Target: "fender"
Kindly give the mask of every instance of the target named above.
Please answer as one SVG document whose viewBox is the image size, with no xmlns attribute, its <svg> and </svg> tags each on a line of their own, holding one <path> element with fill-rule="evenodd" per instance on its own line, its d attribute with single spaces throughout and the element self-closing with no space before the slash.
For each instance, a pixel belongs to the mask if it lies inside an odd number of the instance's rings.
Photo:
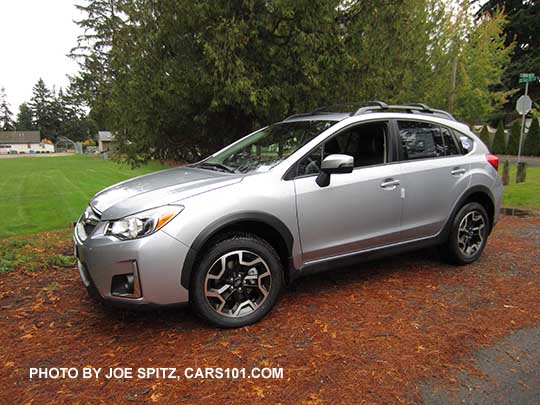
<svg viewBox="0 0 540 405">
<path fill-rule="evenodd" d="M 458 211 L 463 205 L 464 203 L 471 195 L 479 193 L 486 195 L 491 201 L 494 207 L 496 208 L 495 199 L 491 191 L 487 186 L 483 185 L 475 185 L 465 191 L 456 202 L 442 230 L 439 235 L 438 239 L 441 241 L 445 241 L 449 235 L 453 220 Z M 494 212 L 494 217 L 490 219 L 490 226 L 489 233 L 490 233 L 494 225 L 493 221 L 495 216 Z"/>
<path fill-rule="evenodd" d="M 191 245 L 183 265 L 181 275 L 181 285 L 189 290 L 191 275 L 194 269 L 195 261 L 198 254 L 208 240 L 219 231 L 229 226 L 246 221 L 263 223 L 271 227 L 279 233 L 286 245 L 289 255 L 291 255 L 294 239 L 288 227 L 279 219 L 271 214 L 255 211 L 246 211 L 225 216 L 217 220 L 206 227 L 202 230 Z"/>
</svg>

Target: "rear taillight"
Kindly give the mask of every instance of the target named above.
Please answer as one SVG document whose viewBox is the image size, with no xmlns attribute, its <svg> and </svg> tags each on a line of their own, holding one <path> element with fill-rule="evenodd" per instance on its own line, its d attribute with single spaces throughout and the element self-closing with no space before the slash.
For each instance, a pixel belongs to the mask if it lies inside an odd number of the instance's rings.
<svg viewBox="0 0 540 405">
<path fill-rule="evenodd" d="M 498 172 L 499 161 L 498 157 L 492 154 L 487 154 L 486 157 L 489 164 L 491 164 Z"/>
</svg>

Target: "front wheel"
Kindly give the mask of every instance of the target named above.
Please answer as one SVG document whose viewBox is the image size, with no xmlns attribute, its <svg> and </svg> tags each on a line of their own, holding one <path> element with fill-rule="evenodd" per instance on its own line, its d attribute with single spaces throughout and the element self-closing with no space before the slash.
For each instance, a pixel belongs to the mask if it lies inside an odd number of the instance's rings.
<svg viewBox="0 0 540 405">
<path fill-rule="evenodd" d="M 476 202 L 472 202 L 463 206 L 456 215 L 453 221 L 448 240 L 442 247 L 441 245 L 443 255 L 450 263 L 460 265 L 468 264 L 477 260 L 481 255 L 486 244 L 489 228 L 489 221 L 487 213 L 483 206 Z"/>
<path fill-rule="evenodd" d="M 218 243 L 206 253 L 200 261 L 193 279 L 191 295 L 194 307 L 204 319 L 218 326 L 226 328 L 241 327 L 258 321 L 264 317 L 276 303 L 283 284 L 283 275 L 281 262 L 275 250 L 265 241 L 252 235 L 242 235 L 229 238 Z"/>
</svg>

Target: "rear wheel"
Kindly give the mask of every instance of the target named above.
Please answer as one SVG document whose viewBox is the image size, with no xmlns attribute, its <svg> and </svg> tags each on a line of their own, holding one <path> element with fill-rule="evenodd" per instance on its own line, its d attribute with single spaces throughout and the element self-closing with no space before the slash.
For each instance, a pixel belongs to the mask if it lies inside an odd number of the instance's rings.
<svg viewBox="0 0 540 405">
<path fill-rule="evenodd" d="M 218 326 L 228 328 L 244 326 L 258 321 L 266 315 L 276 302 L 283 284 L 282 266 L 279 257 L 273 248 L 265 241 L 252 235 L 243 235 L 229 238 L 220 242 L 207 252 L 199 263 L 193 279 L 192 290 L 192 303 L 200 315 L 208 321 Z"/>
<path fill-rule="evenodd" d="M 486 211 L 482 205 L 474 201 L 463 206 L 458 212 L 453 220 L 449 238 L 445 245 L 441 246 L 442 253 L 449 262 L 453 264 L 462 265 L 471 263 L 477 260 L 482 253 L 487 241 L 489 226 L 489 219 Z"/>
</svg>

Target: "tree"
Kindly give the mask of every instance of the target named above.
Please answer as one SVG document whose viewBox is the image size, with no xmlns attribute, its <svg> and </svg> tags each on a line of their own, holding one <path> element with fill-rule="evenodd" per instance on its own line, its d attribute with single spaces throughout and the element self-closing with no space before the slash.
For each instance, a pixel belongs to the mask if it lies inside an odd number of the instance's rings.
<svg viewBox="0 0 540 405">
<path fill-rule="evenodd" d="M 123 24 L 121 13 L 118 9 L 119 0 L 91 0 L 85 5 L 76 6 L 85 17 L 76 22 L 83 31 L 77 40 L 77 46 L 71 50 L 70 56 L 79 63 L 79 72 L 71 78 L 71 86 L 75 94 L 90 107 L 90 115 L 101 130 L 109 129 L 111 125 L 113 108 L 112 101 L 112 86 L 115 75 L 113 64 L 113 51 L 117 50 L 114 45 L 116 33 Z"/>
<path fill-rule="evenodd" d="M 402 2 L 368 2 L 360 0 L 322 0 L 226 2 L 194 2 L 186 0 L 150 2 L 128 2 L 120 0 L 93 0 L 80 9 L 85 16 L 78 23 L 84 31 L 71 55 L 79 62 L 80 71 L 73 79 L 73 90 L 91 110 L 89 115 L 101 128 L 115 131 L 122 150 L 133 164 L 153 159 L 197 160 L 256 128 L 281 119 L 293 113 L 309 111 L 318 106 L 364 100 L 381 99 L 393 103 L 424 102 L 439 108 L 447 108 L 449 99 L 456 115 L 463 120 L 484 119 L 505 98 L 505 93 L 492 93 L 491 88 L 500 82 L 502 67 L 511 49 L 504 46 L 504 15 L 496 14 L 475 21 L 464 3 L 460 6 L 458 17 L 443 0 L 410 0 L 404 8 Z"/>
<path fill-rule="evenodd" d="M 0 130 L 5 131 L 11 131 L 15 130 L 13 119 L 13 115 L 10 109 L 9 104 L 7 100 L 7 96 L 4 87 L 0 87 Z"/>
<path fill-rule="evenodd" d="M 488 129 L 488 125 L 484 125 L 479 135 L 480 138 L 491 151 L 492 147 L 490 138 L 490 134 Z"/>
<path fill-rule="evenodd" d="M 438 24 L 447 17 L 442 7 L 435 2 L 428 2 L 424 0 L 409 0 L 405 8 L 401 2 L 369 2 L 358 0 L 345 2 L 343 10 L 337 18 L 341 20 L 343 43 L 338 42 L 344 49 L 346 57 L 335 61 L 339 66 L 337 72 L 337 81 L 336 102 L 380 99 L 392 103 L 421 102 L 430 102 L 431 94 L 438 93 L 432 87 L 437 78 L 431 67 L 438 64 L 441 55 L 435 52 L 428 52 L 430 41 L 441 40 Z"/>
<path fill-rule="evenodd" d="M 32 112 L 30 108 L 27 103 L 21 103 L 19 107 L 19 111 L 17 115 L 16 122 L 16 126 L 18 130 L 22 131 L 26 131 L 35 130 L 34 124 L 33 123 L 33 119 Z"/>
<path fill-rule="evenodd" d="M 513 124 L 509 135 L 508 144 L 507 150 L 509 155 L 518 155 L 520 139 L 521 125 L 518 119 Z"/>
<path fill-rule="evenodd" d="M 503 121 L 499 121 L 493 142 L 492 146 L 491 151 L 496 154 L 506 154 L 506 137 L 504 125 Z"/>
<path fill-rule="evenodd" d="M 456 93 L 456 104 L 455 113 L 458 118 L 469 122 L 477 119 L 486 120 L 491 112 L 500 107 L 506 102 L 513 91 L 503 90 L 495 90 L 496 86 L 502 83 L 505 65 L 509 62 L 511 53 L 514 45 L 505 45 L 506 38 L 504 31 L 507 21 L 502 12 L 496 12 L 490 15 L 485 15 L 478 20 L 475 25 L 468 28 L 467 38 L 463 45 L 460 57 L 457 77 L 458 83 Z"/>
<path fill-rule="evenodd" d="M 75 141 L 87 139 L 88 137 L 97 133 L 98 129 L 94 121 L 88 117 L 85 110 L 82 107 L 82 102 L 70 84 L 65 91 L 60 90 L 56 97 L 56 102 L 61 122 L 59 133 Z"/>
<path fill-rule="evenodd" d="M 45 137 L 51 135 L 56 135 L 57 129 L 56 117 L 54 113 L 54 109 L 53 105 L 54 99 L 54 94 L 47 87 L 42 79 L 40 78 L 33 88 L 33 95 L 28 105 L 32 114 L 33 126 L 40 131 L 42 136 Z"/>
<path fill-rule="evenodd" d="M 533 118 L 528 132 L 525 140 L 524 145 L 523 154 L 529 156 L 540 156 L 540 126 L 538 118 Z"/>
<path fill-rule="evenodd" d="M 514 40 L 516 45 L 510 61 L 505 68 L 504 78 L 501 87 L 506 90 L 511 90 L 520 87 L 518 82 L 520 73 L 525 73 L 529 72 L 536 73 L 540 73 L 540 2 L 536 1 L 520 0 L 488 0 L 483 4 L 478 13 L 479 15 L 488 14 L 492 14 L 504 11 L 508 19 L 508 23 L 504 28 L 506 45 L 510 45 Z M 540 86 L 530 86 L 530 96 L 534 99 L 540 98 Z"/>
<path fill-rule="evenodd" d="M 17 118 L 19 127 L 26 130 L 35 129 L 40 130 L 43 137 L 55 137 L 60 135 L 65 136 L 73 140 L 82 140 L 98 132 L 95 123 L 88 116 L 85 110 L 82 106 L 83 103 L 70 84 L 65 90 L 61 88 L 56 92 L 55 89 L 49 90 L 41 78 L 34 87 L 32 97 L 30 102 L 21 104 L 19 113 Z"/>
</svg>

